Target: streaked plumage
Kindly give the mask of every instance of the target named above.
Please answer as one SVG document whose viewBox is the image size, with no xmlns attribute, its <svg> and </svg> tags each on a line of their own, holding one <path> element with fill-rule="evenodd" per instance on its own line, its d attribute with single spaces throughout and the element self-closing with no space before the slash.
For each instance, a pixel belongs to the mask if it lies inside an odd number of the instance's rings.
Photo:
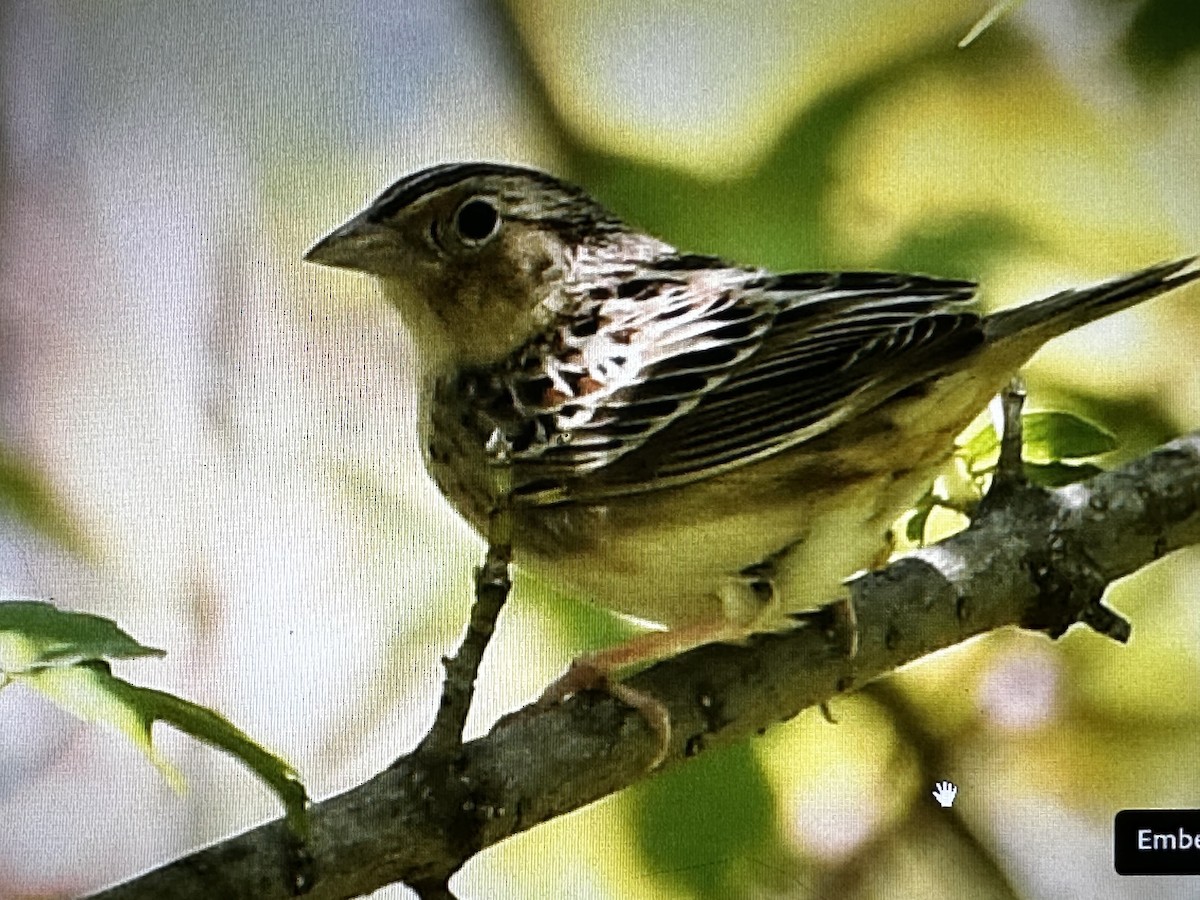
<svg viewBox="0 0 1200 900">
<path fill-rule="evenodd" d="M 647 647 L 647 655 L 771 627 L 836 595 L 842 579 L 879 558 L 890 523 L 918 498 L 953 450 L 953 439 L 1042 344 L 1062 332 L 1198 278 L 1186 259 L 986 317 L 974 308 L 972 282 L 876 272 L 774 274 L 689 254 L 629 228 L 579 190 L 536 171 L 473 162 L 435 167 L 399 181 L 365 211 L 311 249 L 308 259 L 380 275 L 385 292 L 415 331 L 424 371 L 422 429 L 429 470 L 459 511 L 482 532 L 501 483 L 513 492 L 515 560 L 600 604 L 675 628 L 677 636 Z M 639 654 L 614 652 L 603 661 L 617 665 Z"/>
</svg>

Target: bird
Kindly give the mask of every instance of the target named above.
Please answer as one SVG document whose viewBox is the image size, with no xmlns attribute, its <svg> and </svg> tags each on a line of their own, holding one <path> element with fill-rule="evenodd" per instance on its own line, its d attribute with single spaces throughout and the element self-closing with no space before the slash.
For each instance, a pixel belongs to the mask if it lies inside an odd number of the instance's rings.
<svg viewBox="0 0 1200 900">
<path fill-rule="evenodd" d="M 613 686 L 628 667 L 713 642 L 738 642 L 758 632 L 786 629 L 840 595 L 846 577 L 886 560 L 892 523 L 918 500 L 952 455 L 957 437 L 1045 342 L 1089 322 L 1197 280 L 1192 258 L 1161 263 L 1105 282 L 986 314 L 975 305 L 975 282 L 899 272 L 815 271 L 780 273 L 683 251 L 626 223 L 577 186 L 535 169 L 488 161 L 439 164 L 402 178 L 306 252 L 307 261 L 373 275 L 415 338 L 421 448 L 428 471 L 452 506 L 485 538 L 498 510 L 507 510 L 513 562 L 575 596 L 660 627 L 581 657 L 542 697 L 556 700 L 587 687 Z M 617 688 L 615 694 L 646 709 L 654 704 Z"/>
</svg>

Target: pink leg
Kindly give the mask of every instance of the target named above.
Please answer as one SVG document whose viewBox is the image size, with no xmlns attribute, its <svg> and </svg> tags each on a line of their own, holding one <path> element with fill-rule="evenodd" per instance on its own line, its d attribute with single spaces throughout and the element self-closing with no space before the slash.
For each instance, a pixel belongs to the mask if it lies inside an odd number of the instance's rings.
<svg viewBox="0 0 1200 900">
<path fill-rule="evenodd" d="M 617 670 L 636 664 L 669 657 L 708 643 L 737 640 L 746 636 L 746 629 L 726 620 L 721 619 L 664 631 L 653 631 L 638 635 L 620 645 L 577 657 L 565 673 L 547 687 L 534 706 L 544 708 L 559 702 L 576 693 L 587 690 L 604 690 L 639 712 L 647 721 L 660 740 L 659 751 L 649 768 L 656 768 L 665 757 L 669 749 L 671 734 L 670 718 L 666 707 L 653 696 L 611 679 L 610 675 Z"/>
</svg>

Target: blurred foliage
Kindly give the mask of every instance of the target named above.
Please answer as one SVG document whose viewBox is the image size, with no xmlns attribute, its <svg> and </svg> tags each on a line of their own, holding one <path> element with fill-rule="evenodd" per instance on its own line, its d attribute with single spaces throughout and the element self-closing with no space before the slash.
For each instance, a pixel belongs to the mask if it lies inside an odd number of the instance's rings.
<svg viewBox="0 0 1200 900">
<path fill-rule="evenodd" d="M 4 515 L 73 551 L 84 553 L 87 548 L 83 535 L 66 507 L 60 502 L 48 481 L 39 473 L 21 461 L 0 444 L 0 517 Z"/>
<path fill-rule="evenodd" d="M 848 61 L 849 77 L 814 96 L 782 126 L 765 129 L 762 154 L 750 164 L 729 165 L 718 178 L 664 160 L 633 158 L 606 149 L 608 122 L 597 118 L 593 136 L 566 122 L 549 99 L 583 83 L 551 87 L 552 73 L 540 72 L 524 59 L 566 173 L 634 222 L 684 248 L 775 268 L 874 267 L 932 271 L 951 276 L 981 274 L 1022 248 L 1073 256 L 1111 246 L 1115 267 L 1170 246 L 1153 210 L 1144 206 L 1131 159 L 1112 130 L 1054 71 L 1039 49 L 1013 29 L 998 24 L 966 52 L 956 49 L 950 23 L 923 42 L 901 47 L 869 64 Z M 538 5 L 515 3 L 517 10 Z"/>
<path fill-rule="evenodd" d="M 672 886 L 686 896 L 701 898 L 725 898 L 742 895 L 748 883 L 761 882 L 772 872 L 779 870 L 784 854 L 777 835 L 774 793 L 751 744 L 743 744 L 703 754 L 687 766 L 677 767 L 640 784 L 630 791 L 628 801 L 634 839 L 647 873 L 656 881 Z"/>
<path fill-rule="evenodd" d="M 1123 45 L 1125 60 L 1132 70 L 1150 84 L 1161 84 L 1178 71 L 1189 61 L 1200 55 L 1200 12 L 1194 0 L 1148 0 L 1139 4 L 1127 30 Z"/>
</svg>

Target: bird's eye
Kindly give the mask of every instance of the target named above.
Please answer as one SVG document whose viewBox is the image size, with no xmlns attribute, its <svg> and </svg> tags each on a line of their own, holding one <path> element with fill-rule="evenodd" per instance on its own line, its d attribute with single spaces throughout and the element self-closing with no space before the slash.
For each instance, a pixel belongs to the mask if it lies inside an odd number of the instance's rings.
<svg viewBox="0 0 1200 900">
<path fill-rule="evenodd" d="M 498 230 L 500 220 L 498 211 L 492 204 L 483 199 L 473 198 L 460 206 L 454 217 L 455 228 L 462 239 L 469 244 L 481 244 L 493 236 Z"/>
</svg>

